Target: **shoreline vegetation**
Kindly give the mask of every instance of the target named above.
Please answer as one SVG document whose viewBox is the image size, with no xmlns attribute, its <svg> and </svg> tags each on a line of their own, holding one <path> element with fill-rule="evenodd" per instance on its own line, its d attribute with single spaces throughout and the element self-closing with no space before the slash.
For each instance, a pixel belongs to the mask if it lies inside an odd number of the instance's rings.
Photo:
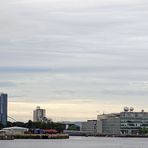
<svg viewBox="0 0 148 148">
<path fill-rule="evenodd" d="M 6 140 L 23 139 L 69 139 L 69 134 L 63 133 L 64 128 L 65 130 L 65 125 L 61 123 L 51 121 L 43 122 L 34 122 L 30 120 L 29 121 L 25 123 L 23 122 L 7 122 L 7 127 L 5 128 L 4 129 L 2 125 L 0 128 L 2 132 L 0 135 L 0 140 Z M 20 134 L 17 133 L 19 132 Z"/>
<path fill-rule="evenodd" d="M 25 123 L 23 122 L 9 122 L 8 121 L 7 126 L 11 126 L 10 127 L 2 130 L 3 135 L 0 135 L 0 140 L 4 140 L 23 139 L 69 139 L 69 136 L 73 136 L 92 137 L 106 137 L 125 138 L 148 138 L 148 129 L 146 129 L 144 128 L 139 130 L 139 135 L 135 134 L 136 135 L 115 135 L 111 134 L 109 135 L 105 134 L 105 135 L 96 134 L 92 134 L 85 132 L 81 131 L 75 126 L 73 124 L 69 126 L 68 130 L 65 130 L 66 127 L 67 126 L 62 123 L 55 122 L 51 121 L 45 122 L 34 122 L 30 120 L 29 121 Z M 27 128 L 27 131 L 24 131 L 24 128 Z M 2 129 L 2 127 L 0 128 Z M 10 130 L 10 134 L 9 132 Z M 8 131 L 8 135 L 7 133 Z M 19 131 L 19 135 L 18 133 Z"/>
</svg>

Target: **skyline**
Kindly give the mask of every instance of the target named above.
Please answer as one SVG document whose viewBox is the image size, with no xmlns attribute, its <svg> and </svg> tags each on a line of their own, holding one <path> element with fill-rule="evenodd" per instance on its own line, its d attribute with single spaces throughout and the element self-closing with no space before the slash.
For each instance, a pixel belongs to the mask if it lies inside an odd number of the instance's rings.
<svg viewBox="0 0 148 148">
<path fill-rule="evenodd" d="M 9 115 L 19 120 L 25 120 L 30 118 L 32 109 L 39 105 L 46 109 L 49 116 L 54 119 L 58 120 L 62 118 L 66 120 L 78 120 L 82 118 L 86 119 L 95 117 L 100 112 L 112 112 L 121 111 L 124 106 L 134 106 L 136 110 L 147 109 L 148 105 L 148 95 L 147 91 L 148 85 L 148 67 L 147 62 L 148 48 L 148 32 L 147 28 L 148 24 L 147 16 L 148 12 L 148 2 L 144 0 L 111 0 L 38 0 L 5 0 L 0 7 L 0 78 L 0 91 L 5 92 L 9 94 Z"/>
</svg>

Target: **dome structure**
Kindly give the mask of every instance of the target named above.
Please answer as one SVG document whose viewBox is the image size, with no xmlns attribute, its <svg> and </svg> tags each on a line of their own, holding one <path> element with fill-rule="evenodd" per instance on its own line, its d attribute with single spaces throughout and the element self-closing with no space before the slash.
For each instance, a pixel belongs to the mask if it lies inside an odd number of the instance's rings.
<svg viewBox="0 0 148 148">
<path fill-rule="evenodd" d="M 129 107 L 125 106 L 124 108 L 124 112 L 128 112 L 129 111 Z"/>
<path fill-rule="evenodd" d="M 130 107 L 130 112 L 133 112 L 134 110 L 134 108 L 132 107 Z"/>
</svg>

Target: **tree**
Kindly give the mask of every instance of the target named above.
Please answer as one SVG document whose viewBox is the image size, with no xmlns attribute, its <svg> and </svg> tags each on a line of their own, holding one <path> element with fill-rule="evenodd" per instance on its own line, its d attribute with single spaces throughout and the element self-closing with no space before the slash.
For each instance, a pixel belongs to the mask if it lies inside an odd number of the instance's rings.
<svg viewBox="0 0 148 148">
<path fill-rule="evenodd" d="M 30 119 L 26 124 L 25 127 L 31 129 L 33 125 L 33 123 Z"/>
<path fill-rule="evenodd" d="M 2 123 L 0 123 L 0 129 L 2 129 L 4 127 Z"/>
<path fill-rule="evenodd" d="M 70 124 L 72 125 L 69 125 L 68 130 L 79 131 L 80 129 L 80 127 L 74 124 Z"/>
<path fill-rule="evenodd" d="M 144 135 L 148 134 L 148 128 L 141 128 L 139 131 L 140 136 L 141 135 Z"/>
<path fill-rule="evenodd" d="M 61 123 L 51 122 L 53 121 L 49 120 L 45 122 L 41 121 L 42 122 L 34 122 L 30 120 L 29 121 L 25 123 L 23 122 L 9 122 L 7 123 L 7 127 L 18 126 L 19 127 L 23 127 L 31 129 L 52 129 L 56 130 L 61 133 L 65 129 L 65 125 L 64 125 Z"/>
</svg>

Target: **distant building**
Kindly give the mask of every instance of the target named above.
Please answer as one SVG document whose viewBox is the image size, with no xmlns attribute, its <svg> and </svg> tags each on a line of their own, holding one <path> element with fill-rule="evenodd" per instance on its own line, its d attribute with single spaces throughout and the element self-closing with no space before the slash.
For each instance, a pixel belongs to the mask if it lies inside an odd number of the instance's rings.
<svg viewBox="0 0 148 148">
<path fill-rule="evenodd" d="M 38 122 L 43 121 L 46 116 L 46 110 L 45 109 L 41 109 L 38 105 L 36 109 L 36 110 L 33 111 L 33 120 L 34 122 Z"/>
<path fill-rule="evenodd" d="M 29 129 L 28 128 L 20 127 L 10 127 L 6 128 L 3 128 L 2 131 L 4 131 L 8 134 L 19 135 L 25 134 L 25 131 L 26 133 Z"/>
<path fill-rule="evenodd" d="M 0 96 L 0 123 L 4 126 L 8 125 L 7 124 L 7 104 L 8 98 L 7 94 L 1 93 Z"/>
<path fill-rule="evenodd" d="M 139 130 L 143 128 L 144 128 L 148 129 L 148 113 L 143 111 L 143 110 L 140 112 L 121 112 L 120 115 L 120 131 L 122 135 L 137 135 L 139 134 Z"/>
<path fill-rule="evenodd" d="M 98 115 L 97 120 L 97 134 L 110 135 L 138 135 L 140 134 L 140 130 L 144 128 L 148 129 L 148 112 L 144 112 L 144 110 L 143 110 L 140 112 L 134 112 L 133 108 L 130 109 L 130 110 L 126 107 L 123 112 L 117 113 L 108 114 Z"/>
<path fill-rule="evenodd" d="M 97 124 L 97 120 L 89 120 L 86 122 L 82 122 L 81 125 L 81 131 L 82 131 L 88 134 L 89 135 L 95 135 L 96 133 L 97 128 L 96 130 Z"/>
<path fill-rule="evenodd" d="M 104 114 L 102 115 L 98 115 L 97 122 L 97 134 L 108 135 L 119 135 L 120 133 L 120 115 L 118 114 Z"/>
</svg>

